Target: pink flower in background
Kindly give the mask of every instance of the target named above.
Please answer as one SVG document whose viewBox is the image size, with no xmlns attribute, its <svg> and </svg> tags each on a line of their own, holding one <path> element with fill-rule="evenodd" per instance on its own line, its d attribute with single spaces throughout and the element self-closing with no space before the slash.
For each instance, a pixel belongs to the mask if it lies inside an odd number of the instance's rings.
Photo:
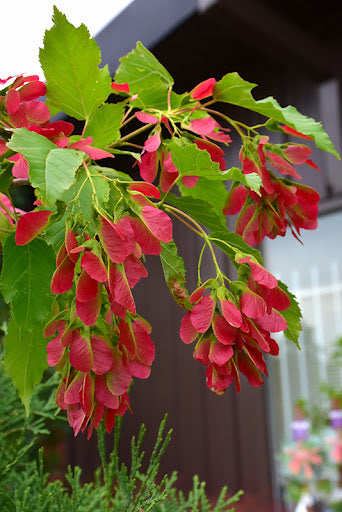
<svg viewBox="0 0 342 512">
<path fill-rule="evenodd" d="M 290 472 L 294 475 L 298 475 L 302 472 L 306 478 L 311 479 L 313 476 L 313 467 L 321 465 L 323 461 L 319 448 L 312 447 L 308 447 L 299 442 L 294 448 L 290 447 L 285 450 L 285 454 L 289 456 L 288 467 Z"/>
</svg>

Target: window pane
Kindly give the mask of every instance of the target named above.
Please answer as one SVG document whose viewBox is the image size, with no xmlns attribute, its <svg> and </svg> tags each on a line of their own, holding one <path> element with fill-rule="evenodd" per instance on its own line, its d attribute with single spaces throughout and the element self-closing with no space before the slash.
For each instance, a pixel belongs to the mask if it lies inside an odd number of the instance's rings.
<svg viewBox="0 0 342 512">
<path fill-rule="evenodd" d="M 342 373 L 340 367 L 332 358 L 335 340 L 342 335 L 342 239 L 341 234 L 342 212 L 320 217 L 318 230 L 312 231 L 303 231 L 302 236 L 303 246 L 292 236 L 266 241 L 263 247 L 266 266 L 276 277 L 288 285 L 290 291 L 295 294 L 302 310 L 303 318 L 303 330 L 300 337 L 301 352 L 293 343 L 280 336 L 278 340 L 280 345 L 280 356 L 269 361 L 271 367 L 270 384 L 272 388 L 271 410 L 274 415 L 274 430 L 276 434 L 276 449 L 284 438 L 288 438 L 293 409 L 297 399 L 304 398 L 312 404 L 321 405 L 322 396 L 319 392 L 320 384 L 324 382 L 341 389 L 342 383 Z"/>
</svg>

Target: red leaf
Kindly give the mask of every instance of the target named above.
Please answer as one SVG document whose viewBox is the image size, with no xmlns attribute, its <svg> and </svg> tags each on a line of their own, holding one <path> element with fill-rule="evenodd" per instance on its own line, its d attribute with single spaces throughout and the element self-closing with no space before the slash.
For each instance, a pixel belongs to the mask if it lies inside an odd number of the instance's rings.
<svg viewBox="0 0 342 512">
<path fill-rule="evenodd" d="M 80 302 L 87 302 L 92 299 L 97 295 L 98 291 L 98 281 L 92 279 L 83 269 L 77 281 L 76 288 L 76 299 Z"/>
<path fill-rule="evenodd" d="M 305 139 L 312 140 L 313 140 L 312 138 L 307 135 L 304 134 L 288 126 L 282 126 L 280 127 L 284 130 L 283 131 L 289 134 L 297 136 Z"/>
<path fill-rule="evenodd" d="M 215 120 L 211 117 L 210 116 L 200 119 L 195 119 L 190 122 L 190 130 L 201 135 L 208 135 L 212 133 L 216 125 L 216 124 Z"/>
<path fill-rule="evenodd" d="M 76 299 L 76 307 L 77 313 L 79 317 L 85 325 L 90 326 L 94 325 L 96 322 L 101 308 L 102 302 L 102 286 L 98 285 L 98 291 L 97 295 L 86 302 L 81 302 Z"/>
<path fill-rule="evenodd" d="M 217 371 L 212 364 L 208 368 L 206 374 L 206 379 L 208 388 L 212 391 L 221 396 L 227 388 L 234 380 L 235 376 L 232 374 L 228 375 L 222 374 Z"/>
<path fill-rule="evenodd" d="M 194 354 L 193 355 L 194 359 L 200 361 L 204 366 L 208 366 L 210 362 L 209 360 L 210 340 L 211 339 L 203 339 L 203 338 L 198 341 L 194 350 Z"/>
<path fill-rule="evenodd" d="M 73 337 L 70 349 L 69 356 L 70 364 L 76 369 L 83 372 L 87 372 L 91 370 L 93 363 L 93 357 L 90 342 L 86 338 L 82 337 L 79 331 Z"/>
<path fill-rule="evenodd" d="M 80 402 L 82 409 L 86 416 L 90 415 L 92 411 L 94 403 L 94 383 L 93 379 L 89 373 L 84 374 L 83 384 L 80 393 Z"/>
<path fill-rule="evenodd" d="M 67 405 L 64 400 L 65 390 L 65 379 L 63 379 L 60 383 L 58 387 L 56 392 L 55 399 L 57 406 L 61 408 L 62 410 L 66 410 L 67 409 Z"/>
<path fill-rule="evenodd" d="M 209 78 L 204 81 L 200 82 L 190 93 L 190 96 L 194 99 L 200 100 L 207 97 L 211 96 L 216 82 L 215 78 Z"/>
<path fill-rule="evenodd" d="M 98 428 L 99 425 L 103 416 L 104 411 L 104 407 L 103 403 L 96 401 L 95 404 L 94 410 L 92 416 L 92 424 L 94 428 Z"/>
<path fill-rule="evenodd" d="M 272 307 L 280 311 L 288 309 L 291 303 L 290 299 L 284 290 L 282 290 L 279 286 L 272 289 L 258 284 L 257 289 L 258 294 L 264 299 L 268 307 Z"/>
<path fill-rule="evenodd" d="M 198 302 L 200 298 L 202 298 L 203 295 L 205 290 L 205 288 L 203 285 L 201 286 L 195 290 L 194 291 L 191 295 L 189 299 L 190 303 L 194 304 L 194 303 Z"/>
<path fill-rule="evenodd" d="M 69 144 L 68 147 L 74 149 L 85 152 L 91 159 L 96 160 L 97 160 L 105 158 L 114 158 L 114 155 L 104 150 L 92 147 L 90 145 L 93 141 L 92 137 L 87 137 L 86 139 L 82 139 L 74 143 Z"/>
<path fill-rule="evenodd" d="M 292 163 L 297 164 L 301 164 L 305 163 L 308 157 L 312 152 L 310 148 L 306 146 L 302 145 L 294 145 L 292 144 L 285 148 L 284 153 L 287 159 L 291 161 Z"/>
<path fill-rule="evenodd" d="M 198 335 L 198 332 L 194 327 L 191 321 L 191 313 L 189 310 L 182 319 L 180 327 L 180 336 L 183 342 L 187 344 L 191 343 L 195 340 Z"/>
<path fill-rule="evenodd" d="M 149 183 L 153 182 L 156 176 L 158 168 L 158 154 L 157 150 L 152 152 L 146 152 L 141 156 L 141 160 L 138 164 L 141 178 L 145 181 Z"/>
<path fill-rule="evenodd" d="M 93 354 L 93 362 L 92 371 L 98 375 L 103 374 L 110 370 L 113 360 L 112 348 L 108 342 L 104 338 L 97 336 L 93 335 L 90 340 Z"/>
<path fill-rule="evenodd" d="M 159 147 L 161 143 L 161 139 L 159 134 L 155 134 L 147 139 L 144 144 L 144 150 L 148 152 L 155 152 Z"/>
<path fill-rule="evenodd" d="M 136 351 L 137 349 L 134 334 L 132 329 L 131 322 L 127 322 L 123 319 L 120 319 L 118 326 L 120 332 L 119 343 L 125 346 L 130 356 L 134 357 L 136 355 Z"/>
<path fill-rule="evenodd" d="M 288 175 L 300 180 L 303 178 L 298 174 L 298 173 L 294 167 L 283 158 L 280 156 L 276 154 L 267 151 L 267 155 L 269 160 L 270 165 L 276 169 L 282 174 Z"/>
<path fill-rule="evenodd" d="M 183 176 L 181 179 L 182 182 L 184 186 L 188 188 L 192 188 L 195 187 L 198 181 L 199 177 L 197 176 Z"/>
<path fill-rule="evenodd" d="M 79 395 L 83 382 L 83 374 L 77 372 L 76 374 L 68 384 L 65 391 L 64 398 L 65 403 L 69 405 L 70 404 L 75 404 L 79 403 Z"/>
<path fill-rule="evenodd" d="M 248 196 L 248 191 L 242 184 L 237 186 L 233 186 L 229 191 L 225 205 L 223 209 L 223 215 L 233 215 L 239 213 L 245 203 Z"/>
<path fill-rule="evenodd" d="M 221 308 L 222 309 L 222 313 L 226 321 L 231 325 L 235 327 L 240 327 L 242 323 L 242 318 L 240 310 L 237 308 L 235 304 L 228 300 L 220 300 Z"/>
<path fill-rule="evenodd" d="M 172 186 L 175 181 L 179 175 L 179 173 L 177 169 L 173 163 L 171 157 L 171 153 L 168 153 L 166 157 L 163 161 L 163 164 L 161 169 L 160 180 L 160 187 L 163 192 L 167 192 Z"/>
<path fill-rule="evenodd" d="M 57 365 L 61 360 L 63 356 L 65 348 L 61 346 L 60 340 L 63 333 L 59 333 L 57 337 L 51 340 L 47 345 L 47 361 L 50 367 L 53 367 Z"/>
<path fill-rule="evenodd" d="M 65 243 L 64 241 L 58 251 L 56 258 L 56 266 L 58 267 L 63 261 L 67 256 L 69 260 L 70 259 L 67 252 L 65 245 Z"/>
<path fill-rule="evenodd" d="M 47 106 L 43 102 L 37 101 L 30 101 L 22 103 L 22 107 L 25 113 L 28 120 L 32 123 L 42 124 L 46 122 L 50 119 L 50 112 Z"/>
<path fill-rule="evenodd" d="M 57 268 L 54 273 L 52 277 L 51 284 L 51 289 L 52 293 L 56 294 L 60 294 L 65 292 L 71 289 L 73 285 L 74 273 L 75 264 L 72 261 L 67 255 Z"/>
<path fill-rule="evenodd" d="M 209 361 L 216 365 L 221 366 L 227 362 L 234 354 L 234 350 L 232 346 L 228 345 L 224 345 L 219 342 L 212 342 L 211 345 L 209 355 Z"/>
<path fill-rule="evenodd" d="M 109 408 L 105 408 L 104 413 L 104 422 L 105 428 L 107 433 L 110 433 L 114 427 L 115 425 L 116 410 L 111 409 Z"/>
<path fill-rule="evenodd" d="M 81 262 L 81 266 L 87 273 L 93 279 L 97 281 L 102 283 L 106 282 L 108 277 L 107 274 L 107 269 L 101 257 L 91 251 L 86 250 L 82 256 Z"/>
<path fill-rule="evenodd" d="M 156 238 L 142 221 L 141 219 L 136 217 L 131 219 L 131 223 L 134 233 L 134 237 L 136 242 L 140 245 L 141 249 L 144 254 L 157 255 L 161 254 L 162 247 L 158 239 Z"/>
<path fill-rule="evenodd" d="M 85 416 L 84 412 L 80 406 L 80 405 L 76 404 L 68 406 L 67 413 L 68 420 L 71 427 L 73 428 L 75 437 L 78 434 L 82 427 L 85 419 Z"/>
<path fill-rule="evenodd" d="M 134 300 L 126 277 L 124 274 L 124 269 L 120 270 L 115 264 L 110 264 L 109 273 L 109 288 L 113 298 L 116 302 L 133 313 L 134 314 L 136 313 L 136 309 Z"/>
<path fill-rule="evenodd" d="M 101 217 L 101 227 L 100 234 L 106 252 L 113 263 L 122 263 L 128 255 L 133 251 L 134 245 L 134 237 L 129 217 L 124 216 L 119 223 L 115 224 L 104 217 Z"/>
<path fill-rule="evenodd" d="M 265 314 L 266 310 L 266 303 L 261 297 L 256 294 L 249 292 L 244 292 L 240 299 L 240 304 L 242 312 L 248 317 L 254 319 L 259 318 Z"/>
<path fill-rule="evenodd" d="M 22 179 L 28 179 L 29 177 L 29 166 L 27 161 L 24 156 L 17 153 L 8 158 L 9 161 L 15 162 L 12 168 L 12 173 L 15 178 Z"/>
<path fill-rule="evenodd" d="M 15 241 L 17 245 L 22 246 L 27 244 L 33 240 L 46 226 L 52 213 L 51 211 L 35 211 L 29 212 L 21 216 L 18 221 L 17 228 L 15 236 Z"/>
<path fill-rule="evenodd" d="M 119 405 L 119 397 L 111 392 L 108 387 L 105 375 L 101 375 L 96 377 L 95 384 L 95 395 L 96 399 L 100 402 L 106 407 L 113 409 L 117 409 Z"/>
<path fill-rule="evenodd" d="M 239 352 L 238 363 L 238 367 L 241 372 L 246 376 L 248 380 L 250 385 L 255 386 L 259 386 L 263 384 L 263 380 L 258 370 L 244 353 Z"/>
<path fill-rule="evenodd" d="M 120 395 L 124 393 L 128 390 L 131 380 L 131 373 L 127 367 L 123 363 L 121 358 L 118 354 L 114 359 L 114 362 L 112 368 L 107 375 L 107 381 L 108 387 L 112 394 L 116 395 Z"/>
<path fill-rule="evenodd" d="M 262 285 L 272 289 L 278 287 L 278 282 L 276 278 L 261 265 L 257 263 L 253 262 L 250 256 L 240 258 L 236 258 L 236 261 L 241 264 L 246 263 L 250 265 L 252 276 L 255 281 Z"/>
<path fill-rule="evenodd" d="M 65 235 L 65 247 L 69 257 L 74 263 L 76 263 L 78 259 L 78 253 L 74 250 L 79 247 L 78 246 L 77 240 L 75 236 L 75 235 L 71 229 L 67 229 Z"/>
<path fill-rule="evenodd" d="M 266 354 L 270 351 L 269 341 L 268 343 L 267 334 L 261 327 L 250 321 L 248 323 L 249 329 L 249 333 L 244 335 L 244 339 L 246 343 L 250 346 L 255 347 L 256 343 Z"/>
<path fill-rule="evenodd" d="M 149 377 L 151 373 L 151 367 L 148 365 L 143 364 L 142 362 L 137 359 L 133 359 L 135 360 L 129 360 L 128 363 L 128 367 L 133 377 L 142 378 L 140 379 L 145 379 Z"/>
<path fill-rule="evenodd" d="M 150 366 L 155 358 L 155 348 L 152 340 L 146 331 L 144 327 L 140 323 L 132 322 L 132 328 L 134 335 L 136 343 L 137 349 L 137 357 L 141 363 Z"/>
<path fill-rule="evenodd" d="M 42 96 L 46 95 L 46 86 L 43 82 L 36 80 L 28 82 L 22 87 L 20 88 L 19 92 L 21 101 L 30 101 L 35 100 Z"/>
<path fill-rule="evenodd" d="M 237 329 L 229 324 L 223 317 L 219 315 L 215 315 L 213 323 L 213 330 L 216 337 L 222 344 L 227 345 L 233 345 L 237 337 Z"/>
<path fill-rule="evenodd" d="M 246 354 L 256 368 L 265 374 L 268 375 L 267 371 L 266 364 L 261 351 L 257 347 L 245 346 L 244 349 L 245 354 Z"/>
<path fill-rule="evenodd" d="M 159 121 L 159 119 L 153 115 L 145 112 L 137 111 L 135 115 L 139 121 L 145 124 L 157 124 Z"/>
<path fill-rule="evenodd" d="M 136 191 L 141 193 L 149 197 L 153 197 L 156 199 L 160 199 L 160 194 L 161 196 L 159 189 L 150 183 L 136 182 L 129 184 L 129 190 Z M 149 180 L 144 180 L 147 181 Z"/>
<path fill-rule="evenodd" d="M 163 242 L 167 243 L 172 240 L 172 222 L 170 218 L 166 213 L 159 209 L 155 207 L 151 206 L 144 206 L 142 209 L 141 216 L 148 228 L 157 239 Z"/>
<path fill-rule="evenodd" d="M 20 95 L 18 91 L 17 90 L 12 88 L 7 91 L 5 98 L 5 107 L 8 114 L 14 114 L 18 109 L 20 105 Z"/>
<path fill-rule="evenodd" d="M 110 309 L 112 313 L 120 318 L 121 318 L 125 319 L 127 315 L 127 309 L 121 305 L 117 303 L 113 298 L 110 302 Z"/>
<path fill-rule="evenodd" d="M 268 331 L 273 332 L 279 332 L 287 330 L 287 323 L 284 317 L 277 310 L 273 309 L 268 313 L 263 316 L 257 319 L 256 322 L 260 327 Z"/>
<path fill-rule="evenodd" d="M 123 83 L 121 84 L 113 82 L 111 84 L 111 89 L 115 91 L 122 92 L 126 92 L 128 95 L 130 92 L 128 83 Z"/>
<path fill-rule="evenodd" d="M 226 167 L 225 157 L 224 159 L 225 153 L 220 147 L 213 143 L 209 141 L 201 139 L 196 139 L 194 142 L 200 150 L 206 150 L 209 154 L 211 158 L 212 161 L 219 163 L 219 164 L 221 171 L 225 171 Z"/>
<path fill-rule="evenodd" d="M 209 328 L 212 321 L 215 308 L 215 302 L 210 295 L 205 295 L 194 307 L 190 314 L 191 322 L 198 332 L 202 333 L 206 332 Z"/>
<path fill-rule="evenodd" d="M 147 270 L 146 269 L 142 262 L 138 259 L 132 254 L 125 259 L 124 264 L 124 268 L 126 276 L 129 286 L 131 289 L 139 282 L 141 278 L 144 278 L 148 276 Z"/>
</svg>

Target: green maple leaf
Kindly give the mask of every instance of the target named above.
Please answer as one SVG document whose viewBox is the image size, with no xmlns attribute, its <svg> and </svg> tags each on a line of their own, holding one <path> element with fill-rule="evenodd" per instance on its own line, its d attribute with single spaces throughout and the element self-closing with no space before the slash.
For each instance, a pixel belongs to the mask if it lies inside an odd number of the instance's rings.
<svg viewBox="0 0 342 512">
<path fill-rule="evenodd" d="M 162 247 L 162 251 L 160 256 L 164 274 L 165 280 L 172 296 L 178 304 L 186 309 L 190 306 L 189 301 L 189 296 L 186 288 L 185 287 L 186 280 L 185 275 L 185 271 L 183 259 L 178 254 L 177 247 L 173 240 L 168 243 L 161 243 Z"/>
<path fill-rule="evenodd" d="M 11 304 L 11 319 L 5 341 L 6 352 L 5 357 L 5 367 L 18 390 L 27 412 L 34 385 L 39 382 L 43 372 L 47 365 L 46 358 L 46 343 L 42 335 L 44 325 L 47 316 L 50 312 L 53 298 L 50 288 L 51 277 L 55 268 L 55 256 L 53 250 L 42 240 L 36 239 L 24 246 L 16 246 L 13 234 L 7 238 L 3 248 L 3 265 L 0 284 L 2 293 L 6 302 Z"/>
<path fill-rule="evenodd" d="M 121 63 L 116 72 L 115 77 L 115 81 L 119 83 L 128 83 L 131 94 L 138 94 L 138 99 L 132 104 L 144 107 L 149 106 L 163 110 L 167 109 L 167 95 L 174 82 L 173 78 L 151 52 L 145 48 L 141 42 L 137 42 L 136 48 L 120 59 Z M 173 96 L 178 96 L 173 93 Z"/>
<path fill-rule="evenodd" d="M 55 6 L 53 18 L 54 24 L 50 30 L 46 31 L 44 39 L 44 46 L 39 53 L 41 65 L 47 82 L 47 105 L 55 112 L 61 111 L 79 120 L 87 120 L 93 111 L 103 104 L 111 92 L 111 80 L 107 65 L 100 70 L 101 52 L 94 39 L 90 37 L 89 30 L 82 24 L 79 28 L 74 27 Z"/>
<path fill-rule="evenodd" d="M 259 100 L 255 100 L 251 93 L 252 89 L 257 85 L 244 80 L 235 72 L 226 75 L 215 85 L 213 95 L 216 100 L 229 103 L 251 110 L 271 119 L 288 126 L 312 138 L 315 142 L 318 148 L 331 153 L 340 158 L 327 134 L 320 123 L 298 112 L 296 108 L 292 106 L 282 107 L 279 104 L 273 97 L 269 97 Z"/>
</svg>

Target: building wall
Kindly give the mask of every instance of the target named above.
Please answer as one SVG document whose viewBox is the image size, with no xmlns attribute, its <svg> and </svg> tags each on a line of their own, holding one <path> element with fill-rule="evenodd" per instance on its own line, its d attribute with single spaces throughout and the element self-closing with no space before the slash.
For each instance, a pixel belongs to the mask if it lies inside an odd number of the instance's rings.
<svg viewBox="0 0 342 512">
<path fill-rule="evenodd" d="M 135 294 L 138 311 L 153 324 L 152 336 L 156 346 L 156 358 L 151 377 L 146 381 L 135 382 L 132 392 L 133 415 L 125 416 L 122 452 L 126 455 L 131 434 L 136 433 L 143 420 L 148 428 L 146 441 L 149 446 L 156 435 L 157 427 L 165 412 L 169 414 L 168 425 L 174 429 L 173 439 L 162 464 L 162 471 L 179 470 L 179 486 L 186 490 L 190 488 L 193 473 L 206 481 L 209 495 L 216 496 L 223 484 L 233 492 L 241 488 L 246 492 L 245 505 L 254 498 L 253 511 L 279 510 L 279 495 L 270 451 L 271 435 L 269 418 L 271 414 L 267 384 L 260 388 L 252 388 L 244 383 L 239 396 L 231 387 L 222 398 L 214 395 L 205 386 L 204 368 L 192 358 L 192 347 L 182 345 L 179 336 L 179 325 L 183 311 L 174 304 L 163 281 L 161 267 L 157 258 L 148 262 L 150 274 L 148 282 L 139 284 Z M 174 77 L 176 93 L 189 90 L 198 82 L 212 76 L 218 78 L 230 71 L 238 71 L 243 78 L 260 85 L 255 91 L 256 98 L 274 95 L 282 105 L 293 104 L 304 114 L 323 120 L 334 142 L 338 145 L 340 136 L 339 82 L 321 70 L 316 72 L 311 63 L 286 54 L 286 41 L 280 49 L 283 53 L 276 53 L 257 25 L 258 17 L 257 12 L 251 12 L 249 18 L 229 9 L 232 3 L 223 1 L 201 14 L 195 14 L 194 1 L 167 1 L 168 11 L 159 8 L 164 2 L 140 0 L 132 3 L 129 10 L 97 37 L 106 63 L 114 70 L 119 55 L 133 47 L 131 40 L 134 35 L 149 47 Z M 339 207 L 342 184 L 339 163 L 332 157 L 320 154 L 314 157 L 320 167 L 328 171 L 321 174 L 309 168 L 303 172 L 303 182 L 319 189 L 327 209 Z M 175 238 L 181 241 L 185 263 L 191 264 L 199 250 L 198 244 L 194 237 L 181 226 L 176 225 Z M 227 155 L 227 167 L 234 165 L 239 144 L 233 133 L 233 144 Z M 80 441 L 71 448 L 77 460 L 84 444 Z M 254 116 L 239 113 L 240 119 L 253 122 Z M 189 272 L 190 287 L 195 282 L 194 269 Z M 247 32 L 247 27 L 252 26 L 255 14 L 254 32 Z M 236 115 L 236 109 L 227 109 L 228 114 Z M 168 16 L 170 20 L 170 26 L 165 25 Z M 146 13 L 154 13 L 151 20 Z M 147 11 L 148 2 L 153 9 Z"/>
</svg>

